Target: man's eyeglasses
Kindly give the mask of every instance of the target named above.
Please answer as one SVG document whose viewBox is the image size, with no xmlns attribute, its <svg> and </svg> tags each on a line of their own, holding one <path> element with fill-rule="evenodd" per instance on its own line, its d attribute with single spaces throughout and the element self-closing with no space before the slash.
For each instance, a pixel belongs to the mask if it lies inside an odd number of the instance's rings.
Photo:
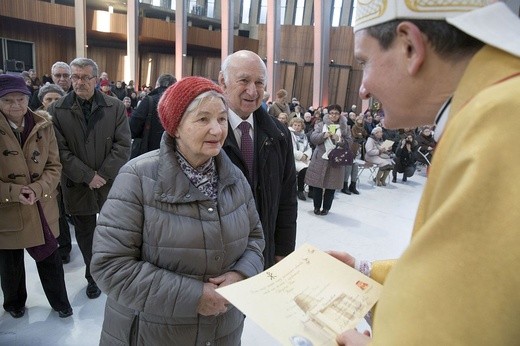
<svg viewBox="0 0 520 346">
<path fill-rule="evenodd" d="M 75 75 L 71 75 L 70 79 L 71 78 L 73 82 L 78 82 L 80 79 L 83 82 L 88 82 L 88 81 L 93 79 L 97 77 L 95 76 L 91 76 L 87 75 L 81 76 Z"/>
<path fill-rule="evenodd" d="M 329 115 L 339 115 L 342 113 L 335 111 L 331 111 L 333 112 L 329 112 Z"/>
<path fill-rule="evenodd" d="M 62 79 L 61 78 L 65 79 L 69 79 L 71 77 L 70 74 L 63 73 L 65 74 L 53 74 L 54 77 L 58 79 Z"/>
</svg>

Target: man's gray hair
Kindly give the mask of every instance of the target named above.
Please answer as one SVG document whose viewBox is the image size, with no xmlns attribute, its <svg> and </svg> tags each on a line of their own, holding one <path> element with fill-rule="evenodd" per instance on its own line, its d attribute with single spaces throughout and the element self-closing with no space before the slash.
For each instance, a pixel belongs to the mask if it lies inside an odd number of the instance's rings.
<svg viewBox="0 0 520 346">
<path fill-rule="evenodd" d="M 70 67 L 75 66 L 82 68 L 86 68 L 85 67 L 91 66 L 93 70 L 93 76 L 98 77 L 98 66 L 96 62 L 91 59 L 87 58 L 76 58 L 70 63 Z"/>
<path fill-rule="evenodd" d="M 51 68 L 51 74 L 54 74 L 55 69 L 62 68 L 68 70 L 69 75 L 71 73 L 71 69 L 69 65 L 69 64 L 66 63 L 61 61 L 58 61 L 53 64 Z"/>
<path fill-rule="evenodd" d="M 172 85 L 177 82 L 176 78 L 172 75 L 167 73 L 159 76 L 156 83 L 157 85 L 157 87 L 168 87 L 171 85 Z"/>
</svg>

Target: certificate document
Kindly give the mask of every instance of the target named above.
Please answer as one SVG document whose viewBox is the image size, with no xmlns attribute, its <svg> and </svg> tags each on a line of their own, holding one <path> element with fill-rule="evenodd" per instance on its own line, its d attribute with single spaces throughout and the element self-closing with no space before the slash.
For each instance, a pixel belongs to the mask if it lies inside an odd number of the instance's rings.
<svg viewBox="0 0 520 346">
<path fill-rule="evenodd" d="M 305 244 L 272 267 L 253 277 L 216 290 L 220 294 L 279 341 L 281 345 L 299 345 L 303 346 L 336 345 L 335 337 L 345 330 L 355 328 L 364 316 L 376 302 L 380 295 L 382 288 L 380 284 L 331 256 L 309 244 Z"/>
</svg>

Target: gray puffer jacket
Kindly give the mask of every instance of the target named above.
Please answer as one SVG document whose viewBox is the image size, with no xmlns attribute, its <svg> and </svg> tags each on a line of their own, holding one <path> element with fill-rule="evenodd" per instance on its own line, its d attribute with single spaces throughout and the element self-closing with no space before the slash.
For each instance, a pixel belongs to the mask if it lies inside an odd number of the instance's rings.
<svg viewBox="0 0 520 346">
<path fill-rule="evenodd" d="M 263 270 L 263 233 L 249 184 L 239 169 L 235 167 L 223 151 L 215 159 L 219 176 L 218 199 L 216 203 L 200 192 L 186 177 L 176 159 L 173 139 L 165 133 L 159 150 L 153 151 L 132 160 L 123 167 L 116 179 L 98 219 L 98 225 L 94 234 L 91 273 L 98 285 L 108 296 L 101 339 L 101 345 L 239 345 L 245 316 L 233 306 L 224 314 L 216 316 L 204 316 L 197 314 L 197 306 L 203 290 L 203 283 L 229 271 L 237 271 L 248 277 L 255 275 Z"/>
</svg>

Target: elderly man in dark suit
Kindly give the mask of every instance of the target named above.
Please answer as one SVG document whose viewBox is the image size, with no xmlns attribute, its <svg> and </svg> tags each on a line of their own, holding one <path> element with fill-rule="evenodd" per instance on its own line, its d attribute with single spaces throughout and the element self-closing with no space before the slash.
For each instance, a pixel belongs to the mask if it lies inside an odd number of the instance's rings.
<svg viewBox="0 0 520 346">
<path fill-rule="evenodd" d="M 269 115 L 261 106 L 266 80 L 266 66 L 258 55 L 250 51 L 237 51 L 225 59 L 219 77 L 219 83 L 223 90 L 229 106 L 229 130 L 224 149 L 235 165 L 239 167 L 248 179 L 253 192 L 263 228 L 266 244 L 264 253 L 266 269 L 293 251 L 295 246 L 297 209 L 296 188 L 296 174 L 291 136 L 287 127 Z"/>
</svg>

